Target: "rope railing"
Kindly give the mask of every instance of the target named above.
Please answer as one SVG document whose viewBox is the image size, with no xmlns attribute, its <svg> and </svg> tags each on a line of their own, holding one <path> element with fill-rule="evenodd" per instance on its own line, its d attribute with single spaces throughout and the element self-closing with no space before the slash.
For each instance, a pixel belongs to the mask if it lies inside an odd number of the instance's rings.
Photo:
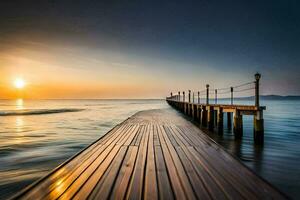
<svg viewBox="0 0 300 200">
<path fill-rule="evenodd" d="M 255 105 L 259 107 L 259 81 L 261 76 L 258 72 L 256 75 L 255 73 L 255 81 L 252 81 L 229 87 L 215 88 L 210 88 L 208 84 L 206 85 L 206 89 L 204 89 L 200 91 L 194 91 L 188 90 L 188 92 L 183 91 L 182 93 L 178 92 L 178 95 L 173 95 L 171 92 L 171 97 L 167 98 L 170 99 L 178 101 L 186 101 L 191 103 L 195 103 L 197 102 L 198 104 L 206 102 L 208 105 L 210 100 L 214 100 L 214 103 L 217 104 L 218 100 L 226 99 L 230 98 L 230 103 L 233 104 L 234 100 L 234 98 L 238 98 L 242 96 L 235 97 L 236 92 L 240 95 L 240 93 L 248 93 L 252 91 L 255 92 L 251 95 L 256 97 L 255 98 Z M 187 97 L 184 97 L 186 93 Z"/>
</svg>

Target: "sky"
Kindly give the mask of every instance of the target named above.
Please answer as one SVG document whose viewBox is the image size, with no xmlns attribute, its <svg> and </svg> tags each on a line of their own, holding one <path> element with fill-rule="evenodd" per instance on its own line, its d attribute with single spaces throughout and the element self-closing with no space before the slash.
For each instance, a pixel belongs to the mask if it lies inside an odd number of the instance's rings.
<svg viewBox="0 0 300 200">
<path fill-rule="evenodd" d="M 235 1 L 206 0 L 190 1 L 147 1 L 141 0 L 123 1 L 113 0 L 101 1 L 97 0 L 73 1 L 54 0 L 50 1 L 25 1 L 5 0 L 0 2 L 0 98 L 16 98 L 20 96 L 28 98 L 163 98 L 170 93 L 190 89 L 194 91 L 203 90 L 208 83 L 211 88 L 229 87 L 254 80 L 254 75 L 257 71 L 262 74 L 261 85 L 262 94 L 300 95 L 300 2 L 295 0 Z M 25 80 L 27 86 L 22 90 L 15 89 L 12 84 L 17 77 Z M 248 95 L 254 95 L 249 91 Z"/>
</svg>

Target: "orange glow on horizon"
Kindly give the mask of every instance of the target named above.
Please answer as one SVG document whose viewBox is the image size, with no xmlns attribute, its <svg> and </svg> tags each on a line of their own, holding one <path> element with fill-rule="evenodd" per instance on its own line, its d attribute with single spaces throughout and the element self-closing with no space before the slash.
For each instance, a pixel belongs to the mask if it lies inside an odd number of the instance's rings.
<svg viewBox="0 0 300 200">
<path fill-rule="evenodd" d="M 1 77 L 0 84 L 0 99 L 84 99 L 139 98 L 152 98 L 163 97 L 169 90 L 169 84 L 176 88 L 176 84 L 169 82 L 161 71 L 157 73 L 151 69 L 151 76 L 149 76 L 149 71 L 144 67 L 139 67 L 137 63 L 132 67 L 126 60 L 122 63 L 113 62 L 104 58 L 99 58 L 92 54 L 81 53 L 80 48 L 74 47 L 68 49 L 62 48 L 58 45 L 52 45 L 47 53 L 38 50 L 31 46 L 18 49 L 11 49 L 1 54 L 0 51 L 0 60 L 3 56 L 3 66 L 0 70 Z"/>
</svg>

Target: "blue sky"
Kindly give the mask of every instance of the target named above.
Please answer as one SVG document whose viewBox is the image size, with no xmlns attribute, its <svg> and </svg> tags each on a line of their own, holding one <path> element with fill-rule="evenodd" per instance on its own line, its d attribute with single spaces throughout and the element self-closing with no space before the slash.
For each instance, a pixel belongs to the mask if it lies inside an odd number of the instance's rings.
<svg viewBox="0 0 300 200">
<path fill-rule="evenodd" d="M 72 87 L 62 98 L 82 96 L 96 98 L 120 98 L 121 96 L 145 98 L 156 97 L 164 97 L 171 90 L 204 89 L 205 82 L 216 88 L 253 80 L 253 74 L 258 71 L 263 74 L 262 83 L 262 90 L 263 94 L 300 95 L 299 79 L 300 75 L 300 15 L 299 10 L 300 6 L 297 1 L 216 1 L 212 0 L 198 1 L 92 1 L 11 1 L 1 2 L 0 23 L 0 70 L 8 76 L 23 76 L 34 85 L 39 85 L 49 88 L 49 84 L 56 84 L 58 79 L 66 79 L 61 83 L 67 88 L 75 81 L 86 85 L 79 91 Z M 56 77 L 45 76 L 50 66 L 55 72 L 49 74 Z M 38 77 L 42 77 L 48 82 L 42 84 Z M 65 72 L 66 78 L 60 73 L 56 72 L 61 70 Z M 44 92 L 42 96 L 51 97 Z M 90 89 L 96 85 L 99 89 Z"/>
</svg>

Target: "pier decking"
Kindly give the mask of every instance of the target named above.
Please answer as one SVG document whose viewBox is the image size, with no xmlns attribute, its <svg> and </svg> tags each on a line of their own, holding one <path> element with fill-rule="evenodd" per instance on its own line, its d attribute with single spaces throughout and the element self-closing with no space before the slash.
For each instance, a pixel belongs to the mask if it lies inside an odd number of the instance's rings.
<svg viewBox="0 0 300 200">
<path fill-rule="evenodd" d="M 286 199 L 283 195 L 263 180 L 257 176 L 232 156 L 215 143 L 199 129 L 175 110 L 169 109 L 143 111 L 136 114 L 117 126 L 100 139 L 42 179 L 15 197 L 17 199 L 138 199 L 250 199 Z"/>
</svg>

